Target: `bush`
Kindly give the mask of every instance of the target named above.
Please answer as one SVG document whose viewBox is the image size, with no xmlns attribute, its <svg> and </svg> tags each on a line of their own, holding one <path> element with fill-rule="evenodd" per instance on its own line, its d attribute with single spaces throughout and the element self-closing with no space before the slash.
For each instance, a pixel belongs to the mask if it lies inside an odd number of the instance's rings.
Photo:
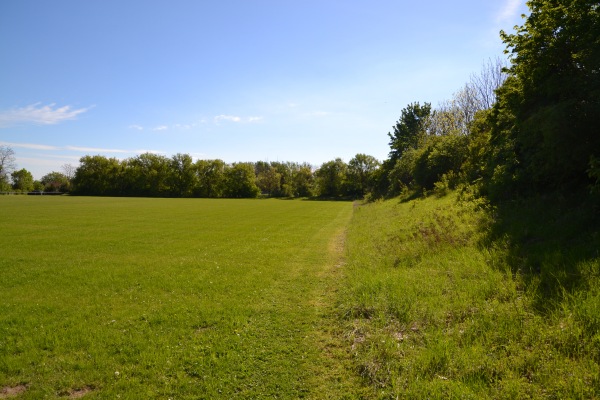
<svg viewBox="0 0 600 400">
<path fill-rule="evenodd" d="M 440 180 L 444 174 L 454 173 L 454 175 L 458 174 L 462 165 L 467 158 L 468 136 L 454 134 L 431 137 L 423 152 L 419 156 L 415 163 L 414 170 L 414 179 L 415 183 L 424 189 L 429 190 L 434 188 L 436 182 Z"/>
</svg>

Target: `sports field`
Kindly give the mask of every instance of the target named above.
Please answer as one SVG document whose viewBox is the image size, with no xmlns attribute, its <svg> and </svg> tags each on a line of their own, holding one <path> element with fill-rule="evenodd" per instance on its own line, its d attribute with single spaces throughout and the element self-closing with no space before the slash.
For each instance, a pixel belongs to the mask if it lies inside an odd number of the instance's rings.
<svg viewBox="0 0 600 400">
<path fill-rule="evenodd" d="M 159 199 L 21 196 L 0 196 L 0 389 L 4 396 L 15 395 L 21 398 L 235 398 L 319 398 L 324 395 L 341 398 L 355 382 L 345 367 L 344 351 L 338 349 L 331 297 L 338 286 L 343 233 L 353 211 L 351 202 L 253 200 Z"/>
</svg>

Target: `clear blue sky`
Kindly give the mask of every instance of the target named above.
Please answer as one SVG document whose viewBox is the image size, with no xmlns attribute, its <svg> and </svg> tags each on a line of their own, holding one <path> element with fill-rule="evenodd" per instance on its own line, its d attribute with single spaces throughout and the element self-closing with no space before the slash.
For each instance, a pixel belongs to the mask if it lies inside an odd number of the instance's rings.
<svg viewBox="0 0 600 400">
<path fill-rule="evenodd" d="M 97 154 L 125 159 L 149 150 L 169 156 L 185 152 L 197 159 L 222 159 L 227 162 L 246 161 L 283 161 L 308 162 L 316 166 L 340 156 L 346 162 L 359 152 L 384 160 L 389 152 L 387 135 L 407 104 L 414 101 L 437 103 L 452 97 L 489 58 L 502 57 L 504 48 L 498 33 L 522 22 L 521 14 L 527 12 L 524 0 L 458 0 L 454 1 L 354 0 L 59 0 L 7 0 L 0 3 L 0 144 L 11 146 L 16 154 L 17 167 L 29 169 L 37 179 L 67 163 L 77 166 L 80 156 Z"/>
</svg>

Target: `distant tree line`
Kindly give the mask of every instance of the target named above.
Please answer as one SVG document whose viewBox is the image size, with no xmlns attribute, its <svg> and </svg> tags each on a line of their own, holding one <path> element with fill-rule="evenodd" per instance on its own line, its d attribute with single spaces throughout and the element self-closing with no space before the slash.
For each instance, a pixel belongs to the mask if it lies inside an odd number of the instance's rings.
<svg viewBox="0 0 600 400">
<path fill-rule="evenodd" d="M 337 197 L 361 197 L 372 190 L 374 174 L 380 163 L 373 157 L 362 154 L 357 155 L 347 164 L 340 159 L 325 163 L 316 170 L 308 163 L 280 162 L 241 162 L 229 164 L 221 160 L 193 160 L 189 154 L 177 154 L 169 158 L 158 154 L 146 153 L 135 157 L 122 160 L 97 155 L 82 157 L 73 179 L 73 194 L 84 195 L 113 196 L 184 197 L 224 198 L 253 198 L 261 195 L 269 197 L 310 197 L 314 196 Z"/>
<path fill-rule="evenodd" d="M 31 173 L 25 169 L 15 170 L 14 153 L 11 148 L 4 146 L 0 149 L 0 192 L 27 192 L 36 191 L 69 193 L 76 195 L 156 197 L 248 198 L 253 198 L 258 196 L 291 198 L 296 197 L 361 198 L 374 190 L 376 175 L 380 162 L 374 157 L 359 153 L 347 163 L 339 158 L 322 164 L 318 169 L 307 163 L 285 162 L 239 162 L 229 164 L 219 159 L 194 161 L 189 154 L 177 154 L 171 157 L 158 154 L 146 153 L 123 160 L 98 155 L 81 157 L 78 168 L 68 164 L 62 166 L 63 172 L 51 172 L 35 182 Z"/>
<path fill-rule="evenodd" d="M 16 167 L 14 150 L 10 147 L 5 145 L 0 145 L 0 192 L 24 193 L 35 192 L 66 193 L 70 191 L 73 177 L 76 168 L 68 163 L 62 166 L 63 172 L 54 171 L 45 175 L 39 180 L 34 180 L 33 176 L 28 170 L 24 169 L 17 170 Z"/>
</svg>

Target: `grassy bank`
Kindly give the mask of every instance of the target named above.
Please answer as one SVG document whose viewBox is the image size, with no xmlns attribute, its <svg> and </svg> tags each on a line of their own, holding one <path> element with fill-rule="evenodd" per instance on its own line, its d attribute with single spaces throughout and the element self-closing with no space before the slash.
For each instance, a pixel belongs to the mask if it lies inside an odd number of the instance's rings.
<svg viewBox="0 0 600 400">
<path fill-rule="evenodd" d="M 336 244 L 353 211 L 351 203 L 265 200 L 224 200 L 43 197 L 1 197 L 0 244 L 0 397 L 16 394 L 20 398 L 147 398 L 321 398 L 323 393 L 336 399 L 353 390 L 353 376 L 345 372 L 343 355 L 331 330 L 335 324 L 331 296 L 337 284 L 335 267 L 342 248 Z"/>
<path fill-rule="evenodd" d="M 347 238 L 347 275 L 338 306 L 356 368 L 373 398 L 507 398 L 594 398 L 600 396 L 600 276 L 598 219 L 593 207 L 575 209 L 566 199 L 547 198 L 490 208 L 475 202 L 458 202 L 456 193 L 442 198 L 433 197 L 405 202 L 394 200 L 362 206 L 356 210 Z"/>
</svg>

